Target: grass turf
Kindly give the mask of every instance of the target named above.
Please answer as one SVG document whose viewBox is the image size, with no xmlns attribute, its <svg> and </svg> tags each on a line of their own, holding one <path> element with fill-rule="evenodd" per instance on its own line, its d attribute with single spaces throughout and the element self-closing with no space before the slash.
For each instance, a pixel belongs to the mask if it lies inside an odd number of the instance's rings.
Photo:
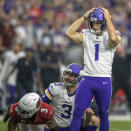
<svg viewBox="0 0 131 131">
<path fill-rule="evenodd" d="M 110 121 L 110 123 L 109 130 L 112 131 L 131 131 L 131 121 Z M 97 131 L 99 131 L 98 129 Z"/>
</svg>

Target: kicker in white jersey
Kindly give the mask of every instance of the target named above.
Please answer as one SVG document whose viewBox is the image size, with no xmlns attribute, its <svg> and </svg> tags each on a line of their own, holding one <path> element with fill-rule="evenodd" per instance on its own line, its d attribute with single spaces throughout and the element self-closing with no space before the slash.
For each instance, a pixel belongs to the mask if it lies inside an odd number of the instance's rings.
<svg viewBox="0 0 131 131">
<path fill-rule="evenodd" d="M 75 107 L 71 106 L 74 105 L 74 95 L 75 97 L 74 93 L 72 96 L 69 96 L 67 93 L 67 89 L 65 88 L 63 83 L 57 82 L 58 83 L 53 83 L 49 85 L 51 86 L 47 89 L 46 89 L 45 93 L 50 100 L 54 100 L 51 103 L 51 104 L 53 108 L 55 113 L 54 118 L 56 121 L 58 126 L 62 127 L 63 128 L 68 127 L 70 124 L 72 119 L 73 109 Z"/>
<path fill-rule="evenodd" d="M 109 38 L 108 33 L 107 31 L 103 32 L 104 33 L 100 36 L 97 36 L 92 33 L 91 33 L 89 29 L 83 29 L 81 33 L 82 33 L 83 37 L 84 55 L 84 60 L 85 64 L 84 69 L 84 75 L 100 77 L 110 77 L 111 75 L 111 66 L 113 61 L 114 53 L 116 49 L 116 47 L 112 47 L 110 43 L 109 45 Z M 119 33 L 118 34 L 119 36 Z"/>
</svg>

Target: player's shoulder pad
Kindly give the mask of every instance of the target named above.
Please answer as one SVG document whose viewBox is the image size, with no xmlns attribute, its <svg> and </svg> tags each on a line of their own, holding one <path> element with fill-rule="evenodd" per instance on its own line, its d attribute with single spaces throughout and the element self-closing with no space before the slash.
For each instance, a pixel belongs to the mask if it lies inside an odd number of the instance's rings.
<svg viewBox="0 0 131 131">
<path fill-rule="evenodd" d="M 63 86 L 63 83 L 59 82 L 55 82 L 51 84 L 49 88 L 53 88 L 54 90 L 58 92 Z"/>
<path fill-rule="evenodd" d="M 53 82 L 55 83 L 51 83 L 49 87 L 49 89 L 52 89 L 57 90 L 63 86 L 64 85 L 60 82 Z"/>
<path fill-rule="evenodd" d="M 50 100 L 52 100 L 54 96 L 58 95 L 59 93 L 60 88 L 62 87 L 62 83 L 58 82 L 53 82 L 55 83 L 51 83 L 49 87 L 47 87 L 49 88 L 45 90 L 45 93 Z"/>
<path fill-rule="evenodd" d="M 55 82 L 51 84 L 56 87 L 56 86 L 60 87 L 64 85 L 60 82 Z"/>
</svg>

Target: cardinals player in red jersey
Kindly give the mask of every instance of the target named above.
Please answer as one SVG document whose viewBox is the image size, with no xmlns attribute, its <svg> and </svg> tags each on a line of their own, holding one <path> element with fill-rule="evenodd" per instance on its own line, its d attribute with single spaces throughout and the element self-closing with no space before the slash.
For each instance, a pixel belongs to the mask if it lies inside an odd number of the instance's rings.
<svg viewBox="0 0 131 131">
<path fill-rule="evenodd" d="M 17 127 L 19 130 L 20 131 L 43 131 L 43 127 L 44 128 L 43 124 L 47 124 L 53 121 L 54 112 L 53 108 L 49 105 L 41 101 L 41 97 L 36 93 L 28 93 L 21 98 L 19 102 L 14 104 L 9 107 L 9 112 L 8 112 L 10 117 L 8 121 L 8 124 L 7 131 L 15 131 Z M 52 127 L 49 128 L 53 128 L 53 124 L 52 122 Z"/>
</svg>

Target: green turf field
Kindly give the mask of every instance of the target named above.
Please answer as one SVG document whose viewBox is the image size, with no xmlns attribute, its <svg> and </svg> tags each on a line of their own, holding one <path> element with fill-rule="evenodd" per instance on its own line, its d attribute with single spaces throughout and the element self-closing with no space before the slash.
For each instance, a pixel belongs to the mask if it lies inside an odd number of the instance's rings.
<svg viewBox="0 0 131 131">
<path fill-rule="evenodd" d="M 131 121 L 110 121 L 110 125 L 109 130 L 112 131 L 131 131 Z M 97 131 L 99 131 L 98 129 Z"/>
<path fill-rule="evenodd" d="M 131 121 L 111 121 L 110 124 L 110 131 L 131 131 Z M 7 123 L 0 122 L 0 131 L 6 131 L 6 129 Z M 97 129 L 97 131 L 98 131 L 98 130 Z"/>
<path fill-rule="evenodd" d="M 6 131 L 6 129 L 7 123 L 0 122 L 0 131 Z"/>
</svg>

